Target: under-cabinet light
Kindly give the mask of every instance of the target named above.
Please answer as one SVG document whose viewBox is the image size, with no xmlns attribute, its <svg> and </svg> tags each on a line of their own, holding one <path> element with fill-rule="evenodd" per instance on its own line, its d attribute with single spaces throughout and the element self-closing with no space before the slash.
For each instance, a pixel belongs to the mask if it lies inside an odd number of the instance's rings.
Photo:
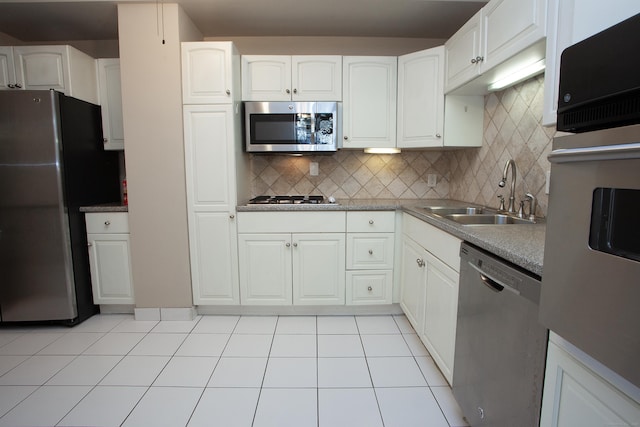
<svg viewBox="0 0 640 427">
<path fill-rule="evenodd" d="M 496 91 L 521 82 L 542 72 L 545 68 L 545 60 L 543 59 L 534 63 L 519 69 L 514 72 L 495 81 L 488 86 L 488 91 Z"/>
<path fill-rule="evenodd" d="M 366 148 L 365 147 L 364 152 L 368 154 L 397 154 L 402 152 L 399 148 Z"/>
</svg>

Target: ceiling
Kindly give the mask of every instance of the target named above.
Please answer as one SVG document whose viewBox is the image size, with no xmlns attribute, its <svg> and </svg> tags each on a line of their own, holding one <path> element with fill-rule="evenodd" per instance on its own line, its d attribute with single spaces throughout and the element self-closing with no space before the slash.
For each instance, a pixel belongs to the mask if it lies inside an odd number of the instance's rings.
<svg viewBox="0 0 640 427">
<path fill-rule="evenodd" d="M 168 0 L 163 3 L 179 3 L 205 37 L 236 36 L 318 36 L 373 37 L 397 37 L 447 39 L 469 18 L 485 4 L 487 0 L 469 1 L 449 0 L 443 1 L 421 0 L 176 0 Z M 0 0 L 0 31 L 22 41 L 117 40 L 117 1 L 58 1 L 40 2 L 29 0 Z M 146 1 L 157 5 L 160 12 L 163 1 Z M 142 2 L 133 0 L 120 0 L 120 3 L 133 2 Z"/>
</svg>

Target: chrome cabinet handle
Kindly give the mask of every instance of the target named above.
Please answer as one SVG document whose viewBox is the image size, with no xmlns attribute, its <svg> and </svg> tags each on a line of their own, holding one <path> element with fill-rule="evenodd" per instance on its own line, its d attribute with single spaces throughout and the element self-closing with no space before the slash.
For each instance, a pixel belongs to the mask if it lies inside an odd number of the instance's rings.
<svg viewBox="0 0 640 427">
<path fill-rule="evenodd" d="M 374 220 L 372 219 L 370 219 L 369 222 L 370 225 L 373 225 L 374 224 Z"/>
<path fill-rule="evenodd" d="M 234 214 L 230 214 L 229 217 L 230 219 L 234 219 L 235 217 L 235 215 Z"/>
<path fill-rule="evenodd" d="M 372 291 L 372 287 L 370 286 L 368 286 L 367 290 L 370 291 Z"/>
<path fill-rule="evenodd" d="M 299 245 L 297 243 L 293 243 L 293 246 L 296 247 Z"/>
<path fill-rule="evenodd" d="M 107 138 L 103 138 L 103 143 L 106 143 L 104 144 L 108 143 L 108 139 Z"/>
<path fill-rule="evenodd" d="M 288 94 L 290 94 L 290 90 L 288 89 L 287 89 L 284 91 Z"/>
<path fill-rule="evenodd" d="M 22 88 L 22 85 L 16 83 L 15 86 L 15 88 L 19 88 L 18 89 Z"/>
<path fill-rule="evenodd" d="M 228 88 L 226 91 L 227 96 L 228 95 L 232 94 L 231 93 L 231 92 Z"/>
<path fill-rule="evenodd" d="M 11 88 L 15 88 L 15 85 L 13 84 L 8 84 L 7 87 L 13 89 Z"/>
<path fill-rule="evenodd" d="M 369 249 L 368 253 L 371 255 L 373 255 L 373 250 Z"/>
<path fill-rule="evenodd" d="M 471 61 L 472 64 L 477 64 L 483 61 L 484 59 L 483 57 L 479 56 L 475 57 L 477 58 L 472 58 Z"/>
<path fill-rule="evenodd" d="M 288 249 L 291 245 L 291 244 L 287 242 L 285 245 Z"/>
<path fill-rule="evenodd" d="M 435 134 L 436 138 L 441 138 L 441 134 L 437 133 Z"/>
<path fill-rule="evenodd" d="M 293 91 L 294 94 L 297 94 L 297 89 L 294 88 Z"/>
<path fill-rule="evenodd" d="M 88 247 L 92 247 L 94 245 L 90 242 L 88 242 L 87 245 Z"/>
<path fill-rule="evenodd" d="M 343 138 L 345 141 L 348 140 L 348 136 L 344 136 Z"/>
<path fill-rule="evenodd" d="M 424 260 L 421 259 L 417 259 L 416 261 L 419 267 L 424 267 L 425 265 L 425 264 Z"/>
<path fill-rule="evenodd" d="M 112 223 L 108 220 L 107 220 L 104 222 L 105 226 L 110 226 L 111 224 Z"/>
</svg>

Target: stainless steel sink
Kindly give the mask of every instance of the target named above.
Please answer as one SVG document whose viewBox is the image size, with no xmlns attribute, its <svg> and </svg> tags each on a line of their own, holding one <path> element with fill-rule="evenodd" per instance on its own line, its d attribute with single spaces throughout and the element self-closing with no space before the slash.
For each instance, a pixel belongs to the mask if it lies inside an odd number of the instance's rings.
<svg viewBox="0 0 640 427">
<path fill-rule="evenodd" d="M 443 217 L 464 225 L 496 225 L 519 224 L 533 224 L 536 222 L 523 218 L 518 218 L 503 214 L 476 214 L 472 215 L 466 214 L 448 214 Z"/>
<path fill-rule="evenodd" d="M 452 215 L 456 214 L 473 215 L 480 214 L 484 211 L 482 207 L 442 207 L 436 206 L 434 207 L 431 206 L 427 207 L 419 207 L 422 209 L 433 214 L 441 216 Z"/>
</svg>

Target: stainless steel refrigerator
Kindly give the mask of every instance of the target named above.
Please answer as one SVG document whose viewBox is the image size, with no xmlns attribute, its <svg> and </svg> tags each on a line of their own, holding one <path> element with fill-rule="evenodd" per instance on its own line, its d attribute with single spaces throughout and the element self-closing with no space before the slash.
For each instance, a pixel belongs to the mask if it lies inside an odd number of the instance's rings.
<svg viewBox="0 0 640 427">
<path fill-rule="evenodd" d="M 79 210 L 81 206 L 120 201 L 118 152 L 107 152 L 103 149 L 100 107 L 53 91 L 0 90 L 0 322 L 42 321 L 60 321 L 74 325 L 98 311 L 92 300 L 87 244 L 84 216 Z"/>
</svg>

